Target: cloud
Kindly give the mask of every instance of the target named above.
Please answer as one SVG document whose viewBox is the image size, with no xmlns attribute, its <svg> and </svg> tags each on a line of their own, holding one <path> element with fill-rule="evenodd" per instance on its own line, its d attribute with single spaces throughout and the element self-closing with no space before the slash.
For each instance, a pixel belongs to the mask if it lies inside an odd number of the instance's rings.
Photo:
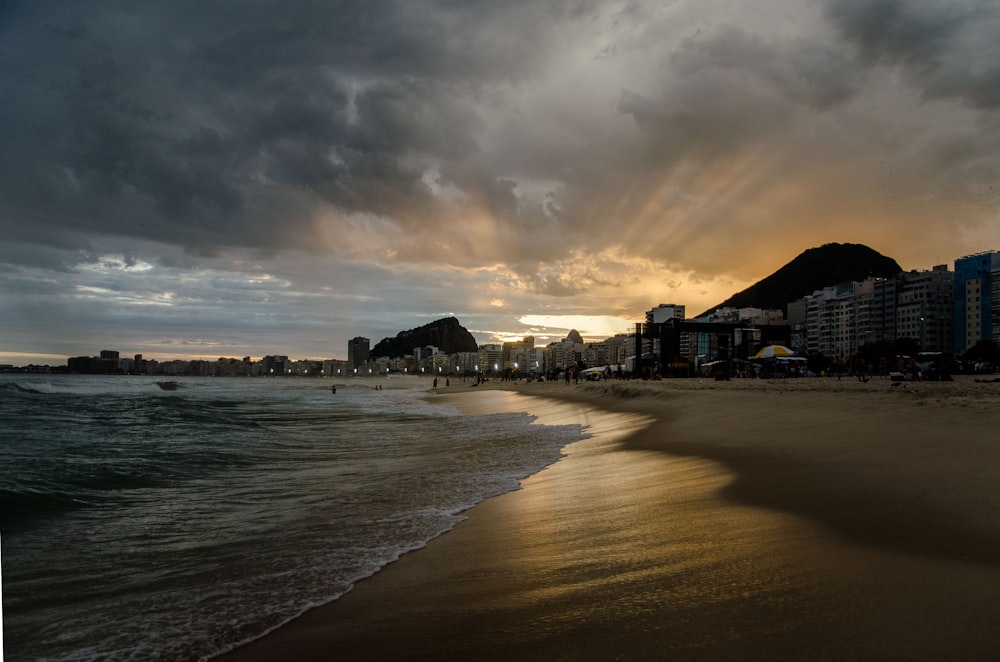
<svg viewBox="0 0 1000 662">
<path fill-rule="evenodd" d="M 997 37 L 1000 32 L 1000 16 L 992 3 L 959 3 L 905 2 L 901 0 L 835 0 L 827 5 L 827 14 L 844 39 L 854 46 L 866 62 L 897 66 L 902 68 L 910 82 L 918 88 L 926 99 L 955 98 L 979 108 L 994 109 L 1000 106 L 1000 61 L 997 57 Z"/>
<path fill-rule="evenodd" d="M 547 313 L 634 316 L 666 299 L 700 310 L 767 274 L 806 248 L 830 241 L 865 242 L 915 269 L 995 247 L 1000 141 L 1000 11 L 990 3 L 830 0 L 818 6 L 775 0 L 734 7 L 718 0 L 690 3 L 617 0 L 558 3 L 426 0 L 371 3 L 355 1 L 293 3 L 278 13 L 265 1 L 155 4 L 51 2 L 6 5 L 0 27 L 0 86 L 8 93 L 0 110 L 0 233 L 0 280 L 4 301 L 27 305 L 20 292 L 36 291 L 61 307 L 81 285 L 156 303 L 169 289 L 172 309 L 193 314 L 190 337 L 203 339 L 213 311 L 237 310 L 247 328 L 268 329 L 273 319 L 302 320 L 305 335 L 326 323 L 348 338 L 361 333 L 390 335 L 416 324 L 404 315 L 434 314 L 458 297 L 480 329 L 520 330 L 516 316 Z M 100 279 L 86 269 L 113 254 L 124 264 L 149 264 L 160 279 L 143 284 L 129 268 L 108 269 Z M 205 277 L 233 300 L 214 299 L 184 273 Z M 282 288 L 248 286 L 256 273 L 271 273 Z M 146 312 L 149 327 L 165 323 Z M 236 338 L 223 324 L 219 337 Z"/>
</svg>

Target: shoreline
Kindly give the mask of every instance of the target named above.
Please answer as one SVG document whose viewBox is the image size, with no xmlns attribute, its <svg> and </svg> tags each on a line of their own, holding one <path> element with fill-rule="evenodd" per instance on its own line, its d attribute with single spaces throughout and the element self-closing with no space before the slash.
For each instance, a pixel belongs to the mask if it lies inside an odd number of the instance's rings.
<svg viewBox="0 0 1000 662">
<path fill-rule="evenodd" d="M 1000 454 L 994 446 L 1000 385 L 973 383 L 972 379 L 892 387 L 888 381 L 804 380 L 774 380 L 554 383 L 489 382 L 474 389 L 461 382 L 427 397 L 459 407 L 490 397 L 466 398 L 462 393 L 506 390 L 602 410 L 650 416 L 648 424 L 621 440 L 603 441 L 598 437 L 571 444 L 563 458 L 522 482 L 521 489 L 479 503 L 457 527 L 359 583 L 352 592 L 219 659 L 262 660 L 278 653 L 300 659 L 416 659 L 461 654 L 495 659 L 636 657 L 653 653 L 689 659 L 728 657 L 779 659 L 990 657 L 1000 652 L 994 615 L 1000 612 L 1000 525 L 994 522 L 1000 496 L 991 472 Z"/>
</svg>

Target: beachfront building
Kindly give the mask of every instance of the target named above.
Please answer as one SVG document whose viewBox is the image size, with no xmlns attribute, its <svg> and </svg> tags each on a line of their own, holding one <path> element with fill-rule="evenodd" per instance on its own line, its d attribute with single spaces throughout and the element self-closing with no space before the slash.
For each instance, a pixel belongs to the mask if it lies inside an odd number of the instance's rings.
<svg viewBox="0 0 1000 662">
<path fill-rule="evenodd" d="M 479 372 L 479 351 L 475 352 L 459 352 L 453 355 L 453 372 L 456 374 L 467 374 L 472 375 Z"/>
<path fill-rule="evenodd" d="M 661 323 L 665 322 L 669 319 L 683 320 L 685 317 L 685 306 L 674 304 L 661 304 L 656 307 L 646 312 L 645 316 L 647 324 Z"/>
<path fill-rule="evenodd" d="M 868 336 L 861 339 L 863 344 L 882 343 L 894 343 L 897 337 L 896 327 L 897 323 L 896 306 L 901 280 L 897 278 L 878 278 L 874 280 L 871 303 L 871 322 Z"/>
<path fill-rule="evenodd" d="M 719 307 L 704 317 L 705 321 L 712 323 L 721 323 L 742 324 L 748 326 L 756 326 L 783 323 L 785 319 L 784 313 L 780 310 L 763 309 L 755 307 Z"/>
<path fill-rule="evenodd" d="M 450 355 L 439 352 L 430 357 L 430 373 L 440 376 L 450 373 L 452 362 L 452 356 Z"/>
<path fill-rule="evenodd" d="M 954 284 L 954 350 L 956 354 L 963 354 L 985 338 L 1000 343 L 1000 251 L 989 251 L 960 258 L 955 261 Z"/>
<path fill-rule="evenodd" d="M 379 356 L 369 360 L 365 374 L 369 376 L 385 376 L 392 370 L 392 362 L 391 357 Z"/>
<path fill-rule="evenodd" d="M 546 372 L 562 371 L 581 362 L 585 353 L 586 348 L 582 338 L 576 330 L 571 330 L 565 339 L 548 344 L 544 351 L 544 364 Z"/>
<path fill-rule="evenodd" d="M 284 355 L 268 355 L 263 357 L 260 363 L 263 376 L 281 376 L 286 374 L 286 364 L 288 361 L 288 356 Z"/>
<path fill-rule="evenodd" d="M 922 352 L 950 352 L 953 344 L 953 306 L 954 273 L 948 270 L 946 265 L 936 265 L 930 270 L 914 270 L 903 272 L 892 278 L 873 278 L 870 295 L 866 289 L 858 303 L 858 323 L 855 330 L 858 346 L 876 343 L 894 343 L 897 339 L 908 338 L 916 341 Z"/>
<path fill-rule="evenodd" d="M 327 359 L 323 361 L 322 366 L 323 375 L 327 377 L 339 378 L 347 374 L 348 365 L 346 360 Z"/>
<path fill-rule="evenodd" d="M 529 372 L 528 367 L 533 365 L 535 360 L 534 345 L 534 336 L 527 336 L 519 341 L 510 341 L 503 343 L 502 368 L 507 372 L 515 371 L 519 373 Z"/>
<path fill-rule="evenodd" d="M 101 350 L 99 356 L 93 357 L 72 357 L 68 359 L 68 369 L 72 372 L 76 372 L 88 374 L 112 374 L 120 371 L 120 359 L 118 351 L 108 350 Z"/>
<path fill-rule="evenodd" d="M 390 372 L 407 374 L 413 372 L 415 367 L 415 362 L 412 354 L 407 354 L 400 357 L 392 357 L 389 364 Z"/>
<path fill-rule="evenodd" d="M 695 331 L 681 333 L 680 345 L 683 356 L 691 363 L 696 366 L 716 360 L 720 353 L 719 334 L 706 330 L 705 332 Z M 713 324 L 711 315 L 693 318 L 690 322 L 705 325 L 706 329 L 710 328 L 709 325 Z"/>
<path fill-rule="evenodd" d="M 419 374 L 427 374 L 439 372 L 438 368 L 442 367 L 442 363 L 447 355 L 442 354 L 439 348 L 433 345 L 429 345 L 424 347 L 417 347 L 413 349 L 412 355 L 414 371 Z"/>
<path fill-rule="evenodd" d="M 915 339 L 922 351 L 937 352 L 949 351 L 952 344 L 953 273 L 944 265 L 938 265 L 931 270 L 902 272 L 893 278 L 870 278 L 860 282 L 854 281 L 825 288 L 789 304 L 789 321 L 792 326 L 792 347 L 801 352 L 821 354 L 831 358 L 849 358 L 862 346 L 874 343 L 892 343 L 901 338 Z"/>
<path fill-rule="evenodd" d="M 916 340 L 922 352 L 951 352 L 953 347 L 954 273 L 948 270 L 946 265 L 936 265 L 931 270 L 903 272 L 897 276 L 897 294 L 895 304 L 895 337 L 900 338 L 911 338 Z"/>
<path fill-rule="evenodd" d="M 805 298 L 787 303 L 787 318 L 790 329 L 789 347 L 802 354 L 806 353 L 807 345 L 807 330 L 806 326 L 807 314 L 807 302 Z"/>
<path fill-rule="evenodd" d="M 502 344 L 484 344 L 479 346 L 478 354 L 479 358 L 479 372 L 485 375 L 492 373 L 498 373 L 503 367 L 503 348 Z"/>
<path fill-rule="evenodd" d="M 522 355 L 523 362 L 518 361 L 518 369 L 521 374 L 536 375 L 543 374 L 545 370 L 544 353 L 544 348 L 534 347 L 523 352 Z"/>
<path fill-rule="evenodd" d="M 624 365 L 627 358 L 635 354 L 635 335 L 628 333 L 620 333 L 600 341 L 585 344 L 583 362 L 588 367 L 596 367 L 608 365 Z"/>
<path fill-rule="evenodd" d="M 368 362 L 370 351 L 370 339 L 359 336 L 348 340 L 348 355 L 347 362 L 349 371 L 353 372 L 364 366 Z"/>
<path fill-rule="evenodd" d="M 303 377 L 322 375 L 323 365 L 322 361 L 307 359 L 302 359 L 295 361 L 289 362 L 287 370 L 293 375 Z"/>
<path fill-rule="evenodd" d="M 809 354 L 821 354 L 830 358 L 849 357 L 871 336 L 871 308 L 875 279 L 870 278 L 860 282 L 852 281 L 824 288 L 789 305 L 790 321 L 794 310 L 795 318 L 793 325 L 799 346 L 794 348 Z M 803 321 L 799 321 L 802 309 L 806 312 Z"/>
<path fill-rule="evenodd" d="M 684 305 L 672 304 L 661 304 L 645 313 L 645 323 L 648 331 L 653 325 L 666 323 L 670 320 L 684 321 L 686 309 Z M 649 337 L 644 333 L 641 342 L 641 356 L 661 357 L 663 353 L 659 337 L 655 334 Z M 681 343 L 681 353 L 686 355 L 689 344 L 688 334 L 682 334 Z"/>
<path fill-rule="evenodd" d="M 633 357 L 635 353 L 635 340 L 634 333 L 618 333 L 604 341 L 606 348 L 607 363 L 615 365 L 624 365 L 629 357 Z"/>
<path fill-rule="evenodd" d="M 721 307 L 689 322 L 705 325 L 705 332 L 697 331 L 682 332 L 680 345 L 682 358 L 693 364 L 698 364 L 714 360 L 723 353 L 730 358 L 748 359 L 759 349 L 763 337 L 772 335 L 763 333 L 761 327 L 774 326 L 788 327 L 783 311 L 753 307 Z M 719 334 L 720 325 L 730 327 L 726 334 Z"/>
</svg>

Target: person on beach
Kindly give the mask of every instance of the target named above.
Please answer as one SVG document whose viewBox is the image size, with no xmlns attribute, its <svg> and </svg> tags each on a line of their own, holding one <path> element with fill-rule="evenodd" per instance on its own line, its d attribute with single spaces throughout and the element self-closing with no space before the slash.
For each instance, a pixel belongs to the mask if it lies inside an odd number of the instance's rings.
<svg viewBox="0 0 1000 662">
<path fill-rule="evenodd" d="M 855 360 L 854 364 L 856 376 L 859 382 L 865 382 L 869 381 L 866 364 L 863 357 L 859 355 Z"/>
</svg>

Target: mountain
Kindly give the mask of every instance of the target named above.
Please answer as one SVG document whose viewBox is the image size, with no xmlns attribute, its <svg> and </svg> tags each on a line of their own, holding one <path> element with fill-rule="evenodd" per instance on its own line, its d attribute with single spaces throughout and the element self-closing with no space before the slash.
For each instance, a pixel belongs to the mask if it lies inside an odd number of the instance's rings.
<svg viewBox="0 0 1000 662">
<path fill-rule="evenodd" d="M 398 333 L 396 337 L 382 339 L 370 351 L 371 357 L 399 357 L 412 354 L 416 347 L 437 346 L 443 353 L 450 354 L 461 352 L 474 352 L 478 350 L 478 346 L 472 334 L 460 324 L 456 317 L 448 317 L 430 323 L 423 326 Z"/>
<path fill-rule="evenodd" d="M 772 274 L 698 316 L 705 316 L 720 307 L 755 307 L 763 309 L 782 309 L 787 313 L 787 304 L 822 288 L 850 281 L 860 281 L 870 276 L 888 278 L 895 276 L 903 270 L 896 261 L 864 245 L 830 243 L 805 251 Z"/>
</svg>

